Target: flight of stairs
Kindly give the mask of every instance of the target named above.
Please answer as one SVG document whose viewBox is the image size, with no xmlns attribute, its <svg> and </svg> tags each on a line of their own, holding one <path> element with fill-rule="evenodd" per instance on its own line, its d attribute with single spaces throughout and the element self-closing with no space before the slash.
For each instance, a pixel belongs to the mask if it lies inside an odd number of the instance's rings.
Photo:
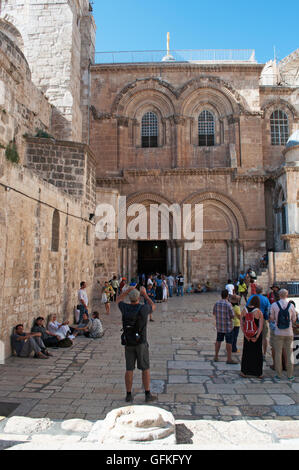
<svg viewBox="0 0 299 470">
<path fill-rule="evenodd" d="M 271 287 L 269 283 L 270 283 L 269 276 L 268 268 L 260 268 L 257 273 L 257 275 L 256 284 L 261 286 L 262 288 L 263 286 L 263 292 L 264 294 L 268 293 L 270 287 Z"/>
</svg>

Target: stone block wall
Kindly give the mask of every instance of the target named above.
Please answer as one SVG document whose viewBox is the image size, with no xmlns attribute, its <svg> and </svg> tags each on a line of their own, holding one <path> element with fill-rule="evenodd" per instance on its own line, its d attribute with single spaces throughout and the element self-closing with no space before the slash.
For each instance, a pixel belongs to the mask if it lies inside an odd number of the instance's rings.
<svg viewBox="0 0 299 470">
<path fill-rule="evenodd" d="M 57 187 L 42 180 L 32 170 L 7 162 L 2 149 L 0 159 L 0 275 L 1 282 L 0 303 L 1 312 L 0 321 L 0 339 L 5 342 L 6 355 L 10 354 L 10 336 L 12 327 L 18 323 L 24 323 L 25 329 L 30 330 L 33 318 L 39 315 L 46 316 L 55 312 L 59 319 L 68 319 L 73 323 L 73 311 L 77 301 L 77 292 L 81 281 L 86 281 L 92 308 L 92 288 L 94 269 L 94 225 L 84 213 L 81 202 L 61 191 Z M 52 251 L 53 217 L 55 211 L 59 214 L 58 239 L 58 251 Z"/>
<path fill-rule="evenodd" d="M 52 132 L 56 138 L 67 140 L 81 141 L 83 122 L 81 103 L 81 88 L 84 84 L 81 79 L 88 69 L 89 61 L 93 59 L 94 48 L 89 46 L 94 43 L 95 35 L 95 26 L 89 0 L 81 0 L 75 1 L 63 0 L 58 2 L 51 0 L 41 0 L 30 4 L 26 1 L 7 0 L 1 4 L 1 17 L 12 24 L 19 30 L 24 46 L 24 52 L 30 67 L 34 84 L 44 92 L 55 109 L 52 121 Z"/>
<path fill-rule="evenodd" d="M 82 200 L 92 214 L 95 206 L 95 188 L 96 184 L 95 175 L 95 163 L 94 158 L 88 147 L 84 144 L 80 144 L 66 141 L 57 141 L 50 139 L 27 138 L 26 166 L 37 173 L 40 177 L 47 181 L 71 196 Z"/>
<path fill-rule="evenodd" d="M 24 161 L 24 157 L 25 149 L 23 135 L 29 133 L 34 135 L 37 129 L 43 129 L 49 131 L 51 122 L 52 107 L 42 92 L 35 87 L 31 80 L 31 75 L 28 64 L 23 54 L 16 44 L 9 39 L 1 30 L 1 22 L 0 25 L 0 144 L 5 146 L 15 138 L 18 153 L 22 162 Z"/>
</svg>

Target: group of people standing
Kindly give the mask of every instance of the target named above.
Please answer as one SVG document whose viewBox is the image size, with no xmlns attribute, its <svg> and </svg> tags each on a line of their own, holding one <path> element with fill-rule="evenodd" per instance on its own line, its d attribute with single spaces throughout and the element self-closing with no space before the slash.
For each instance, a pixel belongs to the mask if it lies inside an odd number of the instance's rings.
<svg viewBox="0 0 299 470">
<path fill-rule="evenodd" d="M 298 315 L 294 301 L 288 301 L 288 291 L 275 285 L 271 287 L 271 292 L 264 296 L 262 287 L 255 285 L 254 293 L 249 298 L 245 297 L 245 306 L 241 308 L 242 296 L 235 294 L 235 288 L 231 287 L 230 279 L 221 294 L 221 300 L 216 303 L 213 310 L 216 320 L 217 336 L 215 346 L 215 354 L 214 361 L 218 361 L 218 355 L 222 342 L 226 339 L 227 363 L 232 364 L 239 363 L 232 358 L 232 354 L 240 352 L 237 348 L 237 341 L 240 328 L 244 336 L 240 375 L 245 378 L 253 376 L 263 379 L 263 365 L 266 355 L 269 333 L 270 331 L 270 341 L 273 363 L 270 367 L 276 371 L 275 379 L 280 380 L 282 376 L 282 370 L 286 370 L 288 380 L 294 380 L 293 371 L 293 351 L 292 347 L 294 332 L 298 325 Z"/>
<path fill-rule="evenodd" d="M 106 314 L 110 314 L 110 303 L 116 300 L 117 296 L 130 287 L 136 287 L 138 290 L 141 287 L 145 287 L 148 297 L 155 303 L 166 302 L 169 297 L 173 297 L 173 295 L 182 296 L 184 295 L 184 277 L 181 272 L 176 275 L 171 274 L 167 275 L 158 273 L 152 273 L 147 275 L 143 274 L 139 275 L 138 278 L 132 278 L 129 283 L 126 277 L 120 277 L 119 280 L 115 274 L 110 281 L 105 281 L 101 291 L 101 303 L 105 305 Z"/>
</svg>

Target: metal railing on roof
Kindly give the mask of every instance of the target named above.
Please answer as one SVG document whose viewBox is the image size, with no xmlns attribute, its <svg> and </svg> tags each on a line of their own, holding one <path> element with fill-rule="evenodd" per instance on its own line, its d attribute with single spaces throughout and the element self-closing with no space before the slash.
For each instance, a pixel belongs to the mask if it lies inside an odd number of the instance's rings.
<svg viewBox="0 0 299 470">
<path fill-rule="evenodd" d="M 228 63 L 257 63 L 255 59 L 255 49 L 199 49 L 197 50 L 172 50 L 168 52 L 164 50 L 142 51 L 121 51 L 99 52 L 95 52 L 95 64 L 107 64 L 130 63 L 173 63 L 177 62 L 219 64 Z"/>
</svg>

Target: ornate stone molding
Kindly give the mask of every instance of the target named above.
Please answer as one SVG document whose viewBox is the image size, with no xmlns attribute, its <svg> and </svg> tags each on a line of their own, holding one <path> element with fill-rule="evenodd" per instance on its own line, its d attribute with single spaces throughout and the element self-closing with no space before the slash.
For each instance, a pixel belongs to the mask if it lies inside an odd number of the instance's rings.
<svg viewBox="0 0 299 470">
<path fill-rule="evenodd" d="M 261 108 L 262 114 L 262 118 L 265 118 L 268 110 L 272 108 L 282 107 L 283 108 L 287 108 L 294 118 L 298 118 L 298 114 L 295 108 L 292 104 L 285 100 L 281 98 L 275 98 L 277 99 L 272 99 L 267 101 Z"/>
</svg>

